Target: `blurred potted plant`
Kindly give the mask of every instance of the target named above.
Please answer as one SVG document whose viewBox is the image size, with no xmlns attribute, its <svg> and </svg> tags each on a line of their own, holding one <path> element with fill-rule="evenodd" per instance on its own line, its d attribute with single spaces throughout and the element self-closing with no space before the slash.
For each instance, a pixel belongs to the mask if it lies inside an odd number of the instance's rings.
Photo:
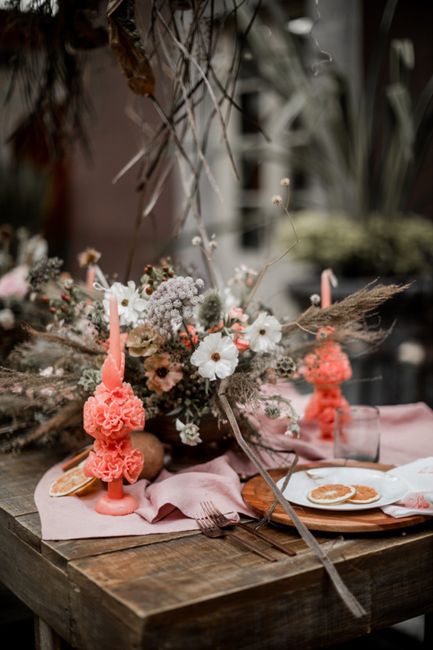
<svg viewBox="0 0 433 650">
<path fill-rule="evenodd" d="M 399 327 L 377 354 L 383 356 L 374 367 L 378 375 L 386 376 L 386 394 L 381 397 L 384 404 L 405 398 L 399 384 L 389 378 L 384 369 L 387 364 L 393 377 L 399 375 L 393 364 L 401 341 L 413 340 L 422 341 L 423 368 L 428 368 L 428 356 L 432 351 L 430 324 L 433 319 L 431 303 L 431 284 L 433 228 L 428 220 L 413 213 L 411 202 L 414 186 L 425 163 L 433 132 L 433 77 L 415 99 L 411 94 L 410 83 L 415 64 L 413 43 L 406 39 L 392 40 L 389 51 L 390 71 L 388 84 L 379 83 L 387 41 L 397 2 L 389 0 L 385 6 L 378 39 L 373 50 L 365 82 L 357 94 L 351 86 L 351 80 L 339 73 L 331 58 L 312 37 L 309 44 L 309 61 L 305 62 L 304 51 L 287 29 L 287 16 L 280 2 L 266 3 L 266 12 L 259 13 L 247 37 L 255 68 L 255 86 L 259 92 L 272 94 L 280 106 L 273 116 L 268 135 L 273 145 L 264 142 L 260 154 L 262 160 L 289 161 L 294 180 L 298 172 L 308 181 L 305 187 L 292 186 L 292 203 L 301 209 L 293 215 L 300 243 L 291 250 L 291 255 L 310 262 L 315 277 L 306 282 L 290 283 L 289 291 L 304 309 L 320 285 L 320 270 L 331 266 L 340 281 L 333 295 L 340 299 L 371 279 L 392 277 L 416 279 L 408 291 L 391 306 L 393 312 L 399 311 Z M 293 233 L 288 219 L 280 225 L 277 234 L 284 247 L 293 243 Z M 430 379 L 419 373 L 412 386 L 419 385 L 416 398 L 431 401 L 425 389 Z M 378 400 L 378 384 L 371 395 L 356 395 L 354 399 Z M 358 372 L 360 377 L 372 376 L 371 366 Z M 243 7 L 246 22 L 251 19 L 251 8 Z M 369 389 L 366 382 L 358 390 L 364 392 Z M 385 318 L 390 325 L 394 317 L 389 314 Z M 415 313 L 423 313 L 423 318 L 412 318 Z"/>
<path fill-rule="evenodd" d="M 433 269 L 433 224 L 426 219 L 414 214 L 400 214 L 392 216 L 374 212 L 362 220 L 355 220 L 345 214 L 304 211 L 296 214 L 296 229 L 300 241 L 293 253 L 298 259 L 312 262 L 318 274 L 323 268 L 332 267 L 336 275 L 344 278 L 388 276 L 411 277 L 428 275 Z M 290 237 L 290 232 L 283 227 L 283 236 L 287 241 Z"/>
<path fill-rule="evenodd" d="M 299 89 L 305 100 L 299 114 L 303 138 L 295 138 L 290 147 L 294 168 L 309 173 L 323 191 L 323 207 L 319 210 L 300 210 L 294 219 L 300 242 L 292 253 L 300 259 L 311 262 L 317 272 L 330 266 L 341 279 L 347 279 L 349 286 L 340 288 L 340 295 L 352 292 L 354 284 L 365 284 L 366 279 L 393 277 L 418 279 L 412 293 L 431 292 L 431 272 L 433 268 L 433 222 L 410 211 L 410 201 L 416 181 L 425 162 L 433 133 L 433 76 L 416 99 L 411 96 L 410 83 L 415 61 L 413 43 L 409 40 L 392 40 L 390 48 L 389 82 L 385 87 L 378 84 L 385 38 L 388 33 L 396 3 L 389 2 L 384 12 L 380 37 L 364 87 L 356 101 L 348 80 L 330 66 L 322 72 L 320 85 L 311 84 L 305 78 Z M 299 298 L 301 293 L 310 293 L 311 286 L 308 282 L 306 287 L 291 287 L 292 293 Z M 293 241 L 289 223 L 282 225 L 282 240 Z M 301 198 L 300 204 L 308 207 L 308 195 Z M 320 106 L 320 113 L 313 109 L 313 101 Z"/>
<path fill-rule="evenodd" d="M 304 51 L 287 29 L 287 17 L 281 3 L 267 3 L 266 12 L 259 13 L 248 35 L 248 43 L 252 53 L 258 91 L 272 94 L 280 102 L 268 134 L 273 147 L 263 141 L 262 158 L 289 159 L 293 176 L 300 172 L 320 190 L 292 187 L 292 203 L 303 209 L 294 218 L 301 243 L 292 252 L 301 259 L 310 260 L 319 270 L 331 266 L 335 272 L 352 278 L 356 276 L 419 276 L 431 271 L 433 226 L 428 220 L 414 214 L 410 206 L 414 185 L 425 162 L 433 133 L 433 76 L 416 99 L 412 97 L 410 88 L 415 62 L 413 43 L 407 39 L 392 40 L 389 53 L 389 83 L 379 83 L 387 39 L 397 4 L 394 0 L 389 0 L 385 6 L 378 39 L 373 50 L 365 83 L 357 93 L 350 79 L 343 76 L 329 57 L 325 62 L 317 41 L 311 40 L 310 55 L 312 66 L 306 66 Z M 293 232 L 287 219 L 278 235 L 285 245 L 293 242 Z M 251 19 L 251 9 L 243 8 L 245 22 Z M 267 28 L 273 39 L 263 38 Z"/>
</svg>

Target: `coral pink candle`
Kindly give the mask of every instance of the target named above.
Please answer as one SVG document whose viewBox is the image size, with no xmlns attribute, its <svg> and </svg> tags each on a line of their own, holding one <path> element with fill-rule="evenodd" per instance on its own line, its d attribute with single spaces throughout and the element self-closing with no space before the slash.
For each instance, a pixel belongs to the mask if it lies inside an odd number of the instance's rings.
<svg viewBox="0 0 433 650">
<path fill-rule="evenodd" d="M 137 480 L 143 465 L 143 454 L 132 446 L 129 434 L 132 430 L 143 430 L 145 417 L 143 405 L 140 399 L 136 397 L 130 384 L 123 381 L 124 373 L 124 361 L 117 302 L 114 296 L 110 298 L 110 327 L 109 350 L 102 369 L 102 382 L 96 388 L 93 396 L 89 397 L 84 406 L 84 430 L 96 439 L 85 466 L 86 475 L 97 477 L 108 484 L 108 490 L 98 501 L 95 508 L 98 513 L 106 515 L 123 515 L 133 513 L 138 505 L 136 498 L 123 492 L 123 478 L 132 484 Z"/>
<path fill-rule="evenodd" d="M 109 348 L 109 352 L 116 366 L 120 369 L 122 356 L 122 349 L 120 333 L 120 325 L 118 311 L 118 304 L 115 296 L 110 296 L 110 329 Z"/>
<path fill-rule="evenodd" d="M 307 355 L 304 360 L 303 375 L 306 381 L 314 385 L 314 393 L 307 405 L 304 415 L 304 421 L 317 421 L 320 428 L 320 438 L 332 440 L 337 408 L 348 409 L 348 404 L 341 391 L 340 384 L 352 377 L 352 371 L 349 359 L 338 343 L 332 340 L 333 328 L 324 326 L 318 333 L 317 338 L 322 341 L 315 351 Z M 325 269 L 321 275 L 321 308 L 329 308 L 332 304 L 331 295 L 331 286 L 337 286 L 337 281 L 331 269 Z"/>
<path fill-rule="evenodd" d="M 332 340 L 333 328 L 322 328 L 317 337 L 323 341 L 314 351 L 306 356 L 304 360 L 303 375 L 306 381 L 314 385 L 315 390 L 305 410 L 304 421 L 317 421 L 320 428 L 320 438 L 332 440 L 337 407 L 343 409 L 348 409 L 348 404 L 341 391 L 340 384 L 352 377 L 352 371 L 349 359 L 338 343 Z"/>
<path fill-rule="evenodd" d="M 331 269 L 327 269 L 322 272 L 321 277 L 321 308 L 327 308 L 331 306 L 331 283 L 335 285 L 335 277 Z"/>
<path fill-rule="evenodd" d="M 95 267 L 94 265 L 89 265 L 86 272 L 86 289 L 89 294 L 91 293 L 93 289 L 93 285 L 95 281 L 96 272 Z"/>
</svg>

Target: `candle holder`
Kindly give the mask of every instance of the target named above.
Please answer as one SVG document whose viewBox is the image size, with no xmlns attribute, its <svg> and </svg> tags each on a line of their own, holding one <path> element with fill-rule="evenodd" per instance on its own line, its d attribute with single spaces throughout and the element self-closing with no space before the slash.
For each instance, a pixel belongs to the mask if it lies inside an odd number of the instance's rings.
<svg viewBox="0 0 433 650">
<path fill-rule="evenodd" d="M 100 497 L 95 508 L 98 513 L 107 515 L 125 515 L 134 512 L 138 506 L 137 500 L 131 495 L 123 493 L 123 477 L 131 484 L 137 480 L 143 466 L 143 453 L 132 446 L 129 434 L 135 430 L 143 430 L 145 418 L 144 408 L 140 399 L 136 397 L 130 384 L 123 382 L 125 361 L 121 341 L 117 301 L 113 296 L 110 301 L 110 334 L 109 351 L 102 369 L 102 382 L 96 388 L 93 396 L 89 397 L 84 406 L 84 430 L 96 440 L 83 469 L 88 476 L 95 476 L 108 484 L 107 493 Z"/>
</svg>

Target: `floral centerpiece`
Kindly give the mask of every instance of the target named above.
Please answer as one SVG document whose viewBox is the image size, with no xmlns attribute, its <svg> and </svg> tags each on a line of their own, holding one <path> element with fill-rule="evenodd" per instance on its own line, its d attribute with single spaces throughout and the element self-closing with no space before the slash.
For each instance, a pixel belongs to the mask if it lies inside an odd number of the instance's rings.
<svg viewBox="0 0 433 650">
<path fill-rule="evenodd" d="M 234 275 L 222 292 L 205 288 L 205 280 L 180 273 L 169 258 L 156 265 L 147 265 L 139 282 L 109 282 L 95 261 L 99 256 L 89 248 L 80 258 L 97 279 L 91 289 L 60 276 L 60 270 L 47 260 L 38 263 L 31 270 L 29 279 L 34 300 L 45 304 L 52 321 L 45 332 L 32 332 L 33 341 L 23 344 L 18 367 L 27 371 L 37 363 L 37 384 L 27 389 L 23 375 L 17 368 L 4 374 L 5 383 L 15 398 L 30 394 L 35 396 L 43 390 L 46 401 L 35 415 L 43 438 L 47 433 L 46 425 L 51 412 L 80 404 L 93 392 L 100 381 L 100 368 L 108 333 L 110 299 L 115 296 L 119 308 L 119 319 L 126 348 L 125 377 L 143 403 L 148 423 L 147 428 L 168 441 L 190 446 L 227 435 L 228 426 L 218 402 L 217 389 L 220 380 L 228 379 L 228 393 L 234 396 L 246 413 L 261 403 L 268 418 L 287 417 L 287 433 L 297 434 L 299 430 L 298 418 L 289 402 L 278 396 L 260 394 L 260 382 L 294 376 L 297 366 L 283 335 L 283 323 L 264 308 L 246 304 L 257 274 L 244 266 L 237 268 Z M 65 358 L 65 347 L 74 348 L 76 355 Z M 40 358 L 35 362 L 35 346 L 39 349 Z M 18 353 L 17 349 L 11 359 L 14 366 Z M 33 432 L 32 441 L 40 437 Z"/>
<path fill-rule="evenodd" d="M 221 288 L 206 288 L 204 279 L 187 274 L 168 258 L 155 265 L 146 265 L 139 281 L 110 282 L 99 265 L 99 252 L 89 249 L 80 255 L 80 262 L 87 270 L 87 284 L 78 283 L 61 273 L 58 261 L 44 258 L 33 264 L 28 277 L 31 301 L 44 307 L 52 320 L 44 331 L 27 328 L 28 340 L 16 347 L 8 360 L 8 366 L 0 369 L 2 417 L 0 446 L 6 450 L 55 439 L 62 432 L 72 432 L 82 440 L 82 407 L 101 381 L 100 369 L 107 348 L 110 300 L 114 297 L 118 303 L 119 320 L 125 347 L 125 378 L 143 404 L 146 412 L 146 429 L 173 445 L 192 447 L 231 437 L 231 426 L 221 405 L 220 390 L 224 384 L 224 394 L 234 406 L 239 423 L 250 444 L 261 447 L 260 432 L 254 428 L 248 415 L 259 412 L 267 419 L 285 418 L 287 435 L 298 436 L 299 418 L 289 401 L 281 396 L 278 390 L 262 392 L 262 384 L 276 384 L 278 380 L 302 380 L 303 358 L 319 344 L 315 337 L 322 327 L 332 326 L 332 339 L 341 342 L 355 338 L 377 340 L 381 332 L 367 332 L 360 324 L 366 314 L 396 292 L 396 287 L 372 286 L 324 310 L 313 305 L 296 320 L 277 316 L 254 298 L 262 274 L 243 266 L 236 268 L 232 278 Z"/>
</svg>

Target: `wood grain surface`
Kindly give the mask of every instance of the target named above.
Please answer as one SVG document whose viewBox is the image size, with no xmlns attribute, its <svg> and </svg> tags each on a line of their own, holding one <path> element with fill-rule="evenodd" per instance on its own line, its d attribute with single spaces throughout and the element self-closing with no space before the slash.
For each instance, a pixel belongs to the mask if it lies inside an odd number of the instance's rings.
<svg viewBox="0 0 433 650">
<path fill-rule="evenodd" d="M 387 515 L 379 508 L 353 512 L 333 510 L 326 510 L 297 506 L 292 504 L 301 520 L 312 530 L 330 533 L 368 533 L 385 532 L 397 529 L 403 529 L 421 524 L 429 520 L 429 517 L 418 516 L 410 516 L 397 519 Z M 273 502 L 273 494 L 259 474 L 249 480 L 245 485 L 242 493 L 246 503 L 262 516 L 267 511 Z M 315 463 L 303 464 L 296 468 L 296 472 L 317 467 L 330 467 L 335 466 L 360 467 L 384 471 L 388 471 L 394 466 L 375 463 L 364 463 L 352 461 L 346 461 L 332 462 L 323 461 Z M 272 521 L 279 524 L 290 526 L 295 525 L 279 505 L 272 514 Z M 270 471 L 272 477 L 276 481 L 285 476 L 287 470 L 283 469 Z"/>
<path fill-rule="evenodd" d="M 338 537 L 322 534 L 316 539 L 324 545 L 344 579 L 368 612 L 366 619 L 356 620 L 345 610 L 318 561 L 291 528 L 267 528 L 266 533 L 279 542 L 298 551 L 296 557 L 289 557 L 274 549 L 269 550 L 279 561 L 270 563 L 221 539 L 210 540 L 197 533 L 50 542 L 41 541 L 39 519 L 33 500 L 34 489 L 40 477 L 52 463 L 61 459 L 61 452 L 41 451 L 0 458 L 0 580 L 73 647 L 89 650 L 100 648 L 107 650 L 219 650 L 281 650 L 296 646 L 306 650 L 345 641 L 379 628 L 433 609 L 433 531 L 430 524 L 418 529 L 360 537 Z"/>
</svg>

